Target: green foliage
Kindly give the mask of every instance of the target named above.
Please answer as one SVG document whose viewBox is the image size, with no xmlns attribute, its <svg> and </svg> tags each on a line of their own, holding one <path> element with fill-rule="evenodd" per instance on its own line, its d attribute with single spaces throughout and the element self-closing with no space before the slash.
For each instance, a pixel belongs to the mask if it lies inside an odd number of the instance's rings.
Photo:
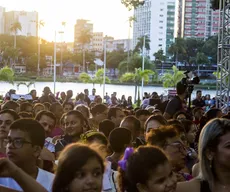
<svg viewBox="0 0 230 192">
<path fill-rule="evenodd" d="M 125 5 L 125 6 L 129 11 L 133 9 L 134 8 L 135 9 L 139 6 L 144 5 L 144 1 L 142 0 L 121 0 L 121 3 Z"/>
<path fill-rule="evenodd" d="M 196 64 L 208 64 L 209 62 L 208 58 L 204 53 L 198 52 L 196 56 Z"/>
<path fill-rule="evenodd" d="M 114 69 L 118 68 L 120 63 L 127 58 L 127 54 L 128 53 L 124 52 L 124 50 L 119 50 L 117 51 L 108 52 L 107 54 L 107 57 L 106 64 L 108 68 L 112 68 Z"/>
<path fill-rule="evenodd" d="M 79 80 L 84 83 L 90 83 L 91 81 L 91 77 L 86 73 L 84 72 L 79 75 Z"/>
<path fill-rule="evenodd" d="M 17 34 L 17 31 L 20 30 L 21 32 L 22 28 L 21 23 L 16 21 L 17 22 L 15 22 L 11 25 L 10 30 L 16 34 Z"/>
<path fill-rule="evenodd" d="M 90 41 L 92 37 L 92 35 L 89 30 L 82 30 L 80 33 L 80 34 L 77 40 L 78 40 L 79 43 L 83 45 L 81 46 L 83 46 L 88 43 L 90 43 Z"/>
<path fill-rule="evenodd" d="M 134 50 L 134 52 L 140 52 L 140 49 L 142 52 L 144 40 L 145 39 L 145 48 L 146 50 L 150 50 L 150 38 L 146 35 L 145 37 L 143 36 L 138 38 L 138 41 Z"/>
<path fill-rule="evenodd" d="M 0 71 L 0 81 L 3 81 L 8 82 L 12 84 L 14 84 L 14 71 L 10 68 L 6 66 L 7 67 L 2 68 Z"/>
<path fill-rule="evenodd" d="M 162 64 L 164 61 L 165 63 L 166 57 L 164 54 L 164 52 L 161 48 L 160 50 L 157 50 L 159 51 L 153 54 L 155 58 L 155 63 L 158 64 Z"/>
<path fill-rule="evenodd" d="M 170 72 L 164 74 L 162 78 L 161 79 L 163 82 L 163 87 L 167 88 L 169 87 L 173 87 L 175 88 L 177 83 L 182 80 L 183 76 L 184 78 L 184 74 L 181 70 L 180 72 L 179 69 L 175 66 L 173 66 L 172 69 L 173 70 L 170 74 Z"/>
</svg>

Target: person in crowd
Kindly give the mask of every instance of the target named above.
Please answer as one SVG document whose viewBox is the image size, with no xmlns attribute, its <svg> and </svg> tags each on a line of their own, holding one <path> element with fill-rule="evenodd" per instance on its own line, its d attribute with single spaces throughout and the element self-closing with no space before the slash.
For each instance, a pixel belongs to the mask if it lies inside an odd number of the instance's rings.
<svg viewBox="0 0 230 192">
<path fill-rule="evenodd" d="M 80 104 L 80 105 L 75 106 L 74 110 L 80 111 L 86 119 L 89 119 L 90 117 L 90 112 L 88 107 L 84 105 Z"/>
<path fill-rule="evenodd" d="M 131 108 L 133 108 L 132 97 L 130 95 L 127 100 L 127 108 L 133 109 Z"/>
<path fill-rule="evenodd" d="M 124 110 L 127 106 L 127 101 L 124 94 L 123 96 L 122 94 L 120 105 L 121 103 L 122 108 L 124 108 Z"/>
<path fill-rule="evenodd" d="M 59 99 L 60 103 L 64 104 L 62 103 L 65 101 L 66 97 L 66 93 L 65 92 L 61 92 L 60 97 L 60 101 Z"/>
<path fill-rule="evenodd" d="M 146 120 L 145 125 L 145 133 L 151 132 L 149 131 L 152 129 L 154 129 L 158 128 L 163 125 L 167 125 L 168 124 L 166 119 L 161 115 L 153 115 L 151 116 Z"/>
<path fill-rule="evenodd" d="M 144 136 L 145 134 L 145 126 L 144 128 L 146 120 L 150 117 L 151 114 L 150 113 L 148 110 L 140 109 L 136 111 L 135 114 L 136 118 L 140 121 L 141 125 L 141 133 L 140 133 L 142 138 L 146 137 Z"/>
<path fill-rule="evenodd" d="M 37 161 L 39 157 L 45 142 L 45 133 L 44 129 L 40 123 L 35 120 L 31 119 L 19 119 L 15 121 L 10 125 L 10 130 L 7 139 L 5 140 L 6 146 L 6 151 L 7 157 L 10 161 L 14 163 L 21 169 L 33 178 L 39 183 L 48 191 L 52 191 L 52 186 L 54 175 L 41 169 L 37 167 Z M 0 180 L 0 185 L 1 185 L 17 190 L 21 191 L 22 189 L 18 184 L 13 178 L 1 177 Z"/>
<path fill-rule="evenodd" d="M 38 99 L 40 103 L 45 103 L 46 102 L 51 103 L 56 102 L 56 100 L 49 87 L 44 87 L 43 91 L 43 95 Z"/>
<path fill-rule="evenodd" d="M 205 105 L 205 108 L 207 112 L 211 107 L 212 105 L 212 101 L 209 94 L 208 93 L 205 97 L 204 101 Z"/>
<path fill-rule="evenodd" d="M 163 115 L 167 120 L 173 117 L 174 114 L 179 111 L 187 111 L 185 110 L 186 102 L 185 104 L 185 99 L 187 96 L 187 85 L 183 84 L 182 82 L 178 82 L 176 86 L 177 95 L 174 98 L 168 102 L 167 106 Z"/>
<path fill-rule="evenodd" d="M 178 182 L 192 179 L 191 175 L 189 173 L 183 172 L 181 171 L 186 167 L 185 163 L 186 163 L 185 159 L 187 154 L 186 149 L 183 143 L 180 138 L 180 136 L 175 128 L 176 127 L 170 126 L 163 126 L 159 128 L 155 129 L 153 129 L 147 134 L 146 139 L 148 145 L 155 145 L 163 149 L 168 156 L 174 172 L 176 173 Z"/>
<path fill-rule="evenodd" d="M 200 173 L 198 177 L 188 182 L 183 182 L 178 184 L 177 192 L 224 192 L 230 191 L 230 170 L 229 151 L 230 129 L 230 120 L 226 119 L 214 119 L 209 121 L 202 130 L 199 141 L 199 171 Z"/>
<path fill-rule="evenodd" d="M 89 118 L 89 122 L 91 129 L 96 130 L 100 129 L 99 128 L 99 123 L 104 120 L 107 119 L 108 115 L 108 107 L 106 105 L 102 104 L 98 104 L 94 106 L 91 111 L 92 112 L 92 116 L 93 116 L 90 120 Z"/>
<path fill-rule="evenodd" d="M 116 92 L 112 92 L 114 93 L 111 95 L 111 105 L 114 106 L 118 105 L 117 93 Z"/>
<path fill-rule="evenodd" d="M 111 99 L 107 92 L 106 93 L 105 97 L 104 95 L 104 99 L 106 103 L 106 104 L 111 105 Z"/>
<path fill-rule="evenodd" d="M 125 116 L 125 115 L 121 108 L 117 107 L 111 107 L 110 109 L 109 107 L 108 115 L 108 119 L 112 121 L 115 125 L 115 127 L 119 127 L 120 124 L 122 120 Z"/>
<path fill-rule="evenodd" d="M 95 96 L 96 93 L 96 89 L 94 87 L 92 90 L 92 95 L 89 95 L 89 98 L 92 103 L 95 99 L 96 94 Z"/>
<path fill-rule="evenodd" d="M 111 120 L 106 119 L 104 120 L 103 121 L 99 123 L 99 132 L 101 132 L 108 138 L 110 133 L 114 128 L 115 130 L 116 125 L 115 127 L 114 121 L 113 123 Z"/>
<path fill-rule="evenodd" d="M 122 121 L 120 125 L 120 127 L 123 127 L 129 129 L 131 131 L 133 140 L 132 143 L 133 147 L 137 148 L 138 147 L 142 145 L 145 145 L 146 144 L 144 140 L 141 137 L 140 139 L 141 128 L 141 124 L 139 120 L 134 116 L 128 116 L 126 117 L 122 120 Z"/>
<path fill-rule="evenodd" d="M 201 108 L 205 107 L 205 102 L 202 98 L 202 91 L 201 90 L 197 90 L 196 94 L 196 98 L 192 101 L 192 105 L 195 107 L 201 107 Z"/>
<path fill-rule="evenodd" d="M 223 115 L 221 109 L 209 109 L 211 110 L 207 111 L 205 115 L 206 115 L 207 119 L 207 121 L 211 120 L 215 118 L 219 118 Z"/>
<path fill-rule="evenodd" d="M 63 113 L 66 113 L 74 109 L 74 106 L 72 102 L 67 102 L 69 103 L 66 103 L 62 105 L 63 109 Z"/>
<path fill-rule="evenodd" d="M 25 102 L 20 104 L 20 108 L 19 111 L 21 112 L 25 112 L 33 114 L 33 105 L 31 103 Z"/>
<path fill-rule="evenodd" d="M 85 97 L 83 93 L 80 93 L 76 98 L 75 106 L 76 105 L 80 105 L 78 104 L 86 105 L 87 107 L 88 103 L 86 102 L 85 101 Z"/>
<path fill-rule="evenodd" d="M 74 111 L 69 111 L 65 116 L 64 122 L 65 124 L 65 134 L 61 136 L 61 138 L 56 141 L 55 148 L 56 157 L 58 157 L 60 153 L 64 148 L 67 145 L 71 143 L 76 142 L 80 140 L 80 135 L 89 130 L 90 128 L 88 124 L 88 122 L 86 118 L 85 119 L 83 115 L 81 112 L 72 110 Z"/>
<path fill-rule="evenodd" d="M 203 108 L 199 107 L 195 107 L 192 111 L 193 117 L 193 122 L 197 125 L 201 124 L 200 123 L 200 121 L 203 115 L 204 115 L 204 111 Z"/>
<path fill-rule="evenodd" d="M 33 102 L 34 101 L 38 99 L 37 95 L 37 91 L 34 89 L 30 91 L 29 95 L 33 96 L 32 97 Z"/>
<path fill-rule="evenodd" d="M 18 114 L 21 119 L 26 118 L 33 118 L 33 114 L 32 113 L 24 112 L 19 112 Z"/>
<path fill-rule="evenodd" d="M 12 89 L 11 89 L 6 93 L 4 101 L 9 101 L 11 99 L 11 95 L 16 94 L 16 90 Z"/>
<path fill-rule="evenodd" d="M 88 89 L 84 89 L 84 100 L 87 104 L 87 106 L 89 106 L 91 102 L 89 98 L 89 90 Z"/>
<path fill-rule="evenodd" d="M 125 128 L 120 127 L 113 130 L 111 132 L 109 136 L 109 140 L 110 146 L 113 152 L 111 155 L 106 158 L 107 160 L 111 162 L 111 168 L 116 171 L 118 170 L 118 162 L 124 154 L 125 149 L 128 147 L 132 147 L 132 135 L 131 131 Z"/>
<path fill-rule="evenodd" d="M 5 157 L 6 157 L 6 151 L 4 143 L 4 141 L 7 137 L 10 129 L 10 126 L 14 121 L 19 119 L 20 118 L 18 114 L 14 111 L 9 109 L 5 110 L 1 110 L 0 113 L 0 158 Z"/>
<path fill-rule="evenodd" d="M 94 150 L 85 145 L 81 144 L 71 144 L 64 149 L 60 156 L 58 160 L 58 164 L 52 190 L 52 192 L 58 192 L 64 191 L 66 192 L 87 191 L 102 192 L 102 185 L 103 175 L 105 167 L 104 166 L 104 162 L 101 156 Z"/>
<path fill-rule="evenodd" d="M 1 107 L 1 110 L 5 110 L 9 109 L 14 110 L 17 114 L 19 111 L 19 104 L 17 102 L 13 101 L 9 101 L 5 102 Z"/>
<path fill-rule="evenodd" d="M 177 112 L 173 115 L 173 119 L 180 120 L 178 121 L 184 120 L 188 118 L 186 113 L 183 111 L 179 111 Z"/>
<path fill-rule="evenodd" d="M 43 104 L 45 108 L 46 111 L 49 111 L 50 109 L 51 104 L 47 102 L 44 102 Z"/>
<path fill-rule="evenodd" d="M 177 180 L 175 175 L 172 170 L 172 168 L 164 152 L 160 149 L 156 147 L 152 146 L 146 147 L 140 147 L 132 153 L 132 149 L 127 147 L 123 160 L 119 162 L 120 169 L 119 186 L 121 192 L 175 192 L 177 185 Z"/>
<path fill-rule="evenodd" d="M 102 99 L 100 95 L 96 95 L 94 101 L 96 104 L 102 104 L 103 103 Z"/>
<path fill-rule="evenodd" d="M 36 117 L 37 114 L 41 111 L 45 110 L 45 106 L 44 105 L 40 103 L 36 103 L 33 107 L 34 116 Z"/>
<path fill-rule="evenodd" d="M 194 146 L 195 138 L 197 130 L 196 126 L 192 121 L 188 120 L 182 120 L 181 122 L 183 125 L 185 131 L 186 143 L 184 142 L 185 145 L 187 150 L 186 164 L 188 169 L 191 174 L 192 172 L 192 167 L 196 164 L 198 160 L 198 156 L 196 151 L 194 150 Z"/>
</svg>

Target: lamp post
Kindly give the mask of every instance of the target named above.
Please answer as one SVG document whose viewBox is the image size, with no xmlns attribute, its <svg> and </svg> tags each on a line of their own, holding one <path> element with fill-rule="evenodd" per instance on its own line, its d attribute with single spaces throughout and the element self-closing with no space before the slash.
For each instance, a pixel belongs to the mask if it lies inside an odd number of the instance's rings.
<svg viewBox="0 0 230 192">
<path fill-rule="evenodd" d="M 105 92 L 105 88 L 106 78 L 105 79 L 106 75 L 106 53 L 107 45 L 106 47 L 107 40 L 107 36 L 105 36 L 104 45 L 104 68 L 103 83 L 103 96 L 102 100 L 104 101 Z"/>
<path fill-rule="evenodd" d="M 142 71 L 144 71 L 145 59 L 145 45 L 146 35 L 148 34 L 145 34 L 143 38 L 143 42 L 142 53 Z M 144 79 L 142 76 L 142 94 L 141 99 L 143 97 L 144 93 Z"/>
<path fill-rule="evenodd" d="M 56 29 L 55 31 L 54 46 L 54 72 L 53 76 L 54 88 L 54 95 L 56 92 Z M 52 62 L 51 65 L 52 67 Z"/>
</svg>

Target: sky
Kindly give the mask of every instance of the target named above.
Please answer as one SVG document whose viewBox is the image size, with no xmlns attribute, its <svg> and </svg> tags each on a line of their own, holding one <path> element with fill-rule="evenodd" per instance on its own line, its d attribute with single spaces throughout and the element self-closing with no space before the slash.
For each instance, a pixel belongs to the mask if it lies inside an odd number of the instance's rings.
<svg viewBox="0 0 230 192">
<path fill-rule="evenodd" d="M 40 36 L 45 39 L 49 41 L 54 41 L 55 30 L 59 31 L 62 30 L 61 22 L 66 21 L 65 32 L 63 38 L 64 41 L 69 42 L 74 42 L 74 25 L 77 19 L 85 19 L 90 20 L 90 22 L 94 24 L 94 32 L 103 32 L 105 35 L 112 36 L 116 39 L 121 39 L 128 38 L 128 30 L 129 26 L 128 21 L 128 17 L 132 16 L 132 12 L 128 11 L 125 6 L 121 4 L 121 0 L 0 0 L 0 6 L 5 7 L 7 11 L 15 10 L 18 11 L 37 11 L 39 14 L 39 20 L 43 20 L 45 22 L 45 26 L 40 30 Z M 57 35 L 57 40 L 61 38 L 60 35 Z"/>
</svg>

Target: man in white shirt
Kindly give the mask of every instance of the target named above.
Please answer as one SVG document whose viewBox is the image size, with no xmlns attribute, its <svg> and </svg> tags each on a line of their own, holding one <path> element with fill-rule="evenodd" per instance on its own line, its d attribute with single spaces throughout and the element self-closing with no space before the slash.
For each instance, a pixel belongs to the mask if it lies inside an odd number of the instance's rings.
<svg viewBox="0 0 230 192">
<path fill-rule="evenodd" d="M 14 163 L 25 172 L 33 178 L 44 187 L 47 191 L 52 191 L 52 186 L 54 175 L 37 167 L 37 160 L 40 154 L 45 142 L 45 133 L 44 129 L 40 123 L 35 120 L 29 119 L 20 119 L 15 121 L 11 124 L 9 133 L 6 142 L 6 152 L 8 159 Z M 14 179 L 10 178 L 0 178 L 0 185 L 13 189 L 20 191 L 22 191 L 21 187 L 17 183 Z"/>
<path fill-rule="evenodd" d="M 89 98 L 91 102 L 94 102 L 95 98 L 96 94 L 95 96 L 96 92 L 96 89 L 94 87 L 92 90 L 92 95 L 89 95 Z"/>
</svg>

